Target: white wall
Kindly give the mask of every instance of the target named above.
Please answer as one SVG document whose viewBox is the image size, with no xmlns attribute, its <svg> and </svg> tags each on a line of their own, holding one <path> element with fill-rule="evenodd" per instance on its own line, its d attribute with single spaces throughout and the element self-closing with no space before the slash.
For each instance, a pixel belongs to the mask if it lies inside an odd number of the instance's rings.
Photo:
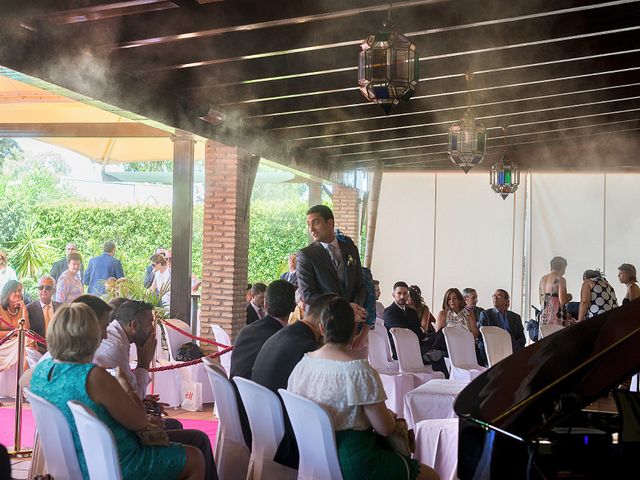
<svg viewBox="0 0 640 480">
<path fill-rule="evenodd" d="M 381 300 L 386 306 L 390 303 L 393 283 L 398 280 L 419 285 L 430 308 L 436 311 L 440 310 L 444 291 L 451 286 L 477 288 L 481 307 L 491 307 L 491 294 L 497 287 L 511 291 L 513 310 L 522 314 L 525 320 L 532 317 L 531 308 L 522 304 L 523 291 L 527 290 L 531 296 L 530 303 L 538 305 L 538 279 L 549 270 L 549 259 L 558 254 L 568 259 L 567 280 L 569 291 L 578 297 L 583 271 L 588 268 L 602 268 L 621 298 L 625 288 L 617 282 L 617 267 L 624 262 L 633 264 L 640 269 L 640 216 L 636 213 L 640 205 L 640 174 L 607 174 L 531 173 L 530 209 L 531 221 L 531 235 L 525 239 L 525 173 L 517 193 L 503 200 L 490 189 L 488 173 L 385 173 L 383 177 L 371 271 L 381 283 L 382 295 Z M 530 247 L 531 274 L 527 278 L 523 272 L 523 253 L 526 242 Z"/>
</svg>

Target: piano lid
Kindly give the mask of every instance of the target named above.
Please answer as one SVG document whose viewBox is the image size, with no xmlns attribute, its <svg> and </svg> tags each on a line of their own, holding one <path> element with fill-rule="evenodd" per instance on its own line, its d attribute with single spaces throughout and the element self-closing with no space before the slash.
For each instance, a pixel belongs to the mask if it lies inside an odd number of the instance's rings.
<svg viewBox="0 0 640 480">
<path fill-rule="evenodd" d="M 523 440 L 527 440 L 550 428 L 568 415 L 587 406 L 640 370 L 640 299 L 591 319 L 579 323 L 547 337 L 506 358 L 474 379 L 458 396 L 454 405 L 455 412 L 460 416 L 507 432 Z"/>
</svg>

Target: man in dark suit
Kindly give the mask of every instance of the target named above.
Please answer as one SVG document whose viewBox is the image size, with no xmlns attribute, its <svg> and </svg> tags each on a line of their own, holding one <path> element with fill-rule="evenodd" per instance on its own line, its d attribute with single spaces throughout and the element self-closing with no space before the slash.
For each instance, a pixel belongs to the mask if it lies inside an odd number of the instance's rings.
<svg viewBox="0 0 640 480">
<path fill-rule="evenodd" d="M 447 378 L 448 373 L 441 350 L 431 350 L 432 342 L 427 339 L 427 335 L 421 328 L 420 320 L 415 310 L 407 305 L 407 301 L 409 297 L 409 287 L 404 281 L 399 281 L 394 284 L 393 293 L 394 302 L 384 310 L 383 317 L 385 328 L 387 329 L 393 358 L 397 359 L 396 350 L 391 333 L 388 331 L 392 328 L 406 328 L 412 331 L 417 337 L 419 341 L 420 349 L 425 364 L 431 364 L 434 370 L 443 372 Z"/>
<path fill-rule="evenodd" d="M 61 274 L 68 269 L 68 258 L 69 254 L 73 253 L 77 253 L 77 248 L 76 244 L 72 243 L 68 243 L 65 248 L 65 256 L 61 259 L 53 263 L 50 273 L 50 275 L 57 282 Z M 81 262 L 80 267 L 80 277 L 82 278 L 84 270 L 83 264 Z"/>
<path fill-rule="evenodd" d="M 287 325 L 289 316 L 295 307 L 295 287 L 286 280 L 276 280 L 269 285 L 266 290 L 265 302 L 266 316 L 243 328 L 235 340 L 233 350 L 231 354 L 230 378 L 237 376 L 250 379 L 255 361 L 264 343 L 273 335 Z M 242 428 L 247 445 L 251 446 L 251 433 L 249 423 L 239 395 L 236 391 Z"/>
<path fill-rule="evenodd" d="M 87 293 L 99 296 L 105 293 L 105 289 L 104 282 L 111 277 L 118 279 L 125 277 L 120 260 L 115 258 L 116 245 L 111 240 L 104 243 L 102 255 L 91 258 L 83 278 L 83 284 L 88 286 Z"/>
<path fill-rule="evenodd" d="M 335 297 L 334 293 L 319 297 L 306 315 L 300 320 L 282 329 L 273 335 L 265 342 L 257 356 L 252 371 L 251 380 L 268 388 L 277 394 L 279 388 L 286 388 L 289 376 L 304 354 L 316 350 L 320 345 L 320 312 L 326 300 Z M 273 459 L 279 463 L 297 469 L 299 460 L 297 444 L 285 409 L 285 434 Z"/>
<path fill-rule="evenodd" d="M 52 301 L 55 290 L 55 281 L 52 276 L 45 275 L 38 281 L 39 299 L 32 302 L 27 305 L 27 309 L 30 323 L 30 328 L 40 336 L 45 337 L 48 325 L 53 317 L 54 313 L 62 304 Z M 44 351 L 47 349 L 42 345 L 38 344 L 38 349 Z"/>
<path fill-rule="evenodd" d="M 353 309 L 357 321 L 363 322 L 366 318 L 367 313 L 363 306 L 367 294 L 357 247 L 348 237 L 337 238 L 334 231 L 334 217 L 332 211 L 324 205 L 317 205 L 307 210 L 307 226 L 314 242 L 297 253 L 296 269 L 298 284 L 304 302 L 308 308 L 312 307 L 318 300 L 321 295 L 327 293 L 334 293 L 348 301 Z M 356 346 L 362 343 L 366 337 L 368 329 L 363 328 L 351 345 Z"/>
<path fill-rule="evenodd" d="M 254 283 L 251 289 L 251 299 L 246 308 L 246 324 L 248 325 L 262 318 L 266 315 L 265 308 L 265 298 L 267 287 L 264 283 Z"/>
<path fill-rule="evenodd" d="M 521 316 L 512 311 L 508 310 L 510 300 L 508 292 L 502 289 L 497 289 L 493 296 L 493 300 L 494 308 L 485 310 L 480 315 L 479 326 L 496 326 L 505 329 L 510 333 L 514 352 L 521 350 L 525 347 L 526 342 Z"/>
</svg>

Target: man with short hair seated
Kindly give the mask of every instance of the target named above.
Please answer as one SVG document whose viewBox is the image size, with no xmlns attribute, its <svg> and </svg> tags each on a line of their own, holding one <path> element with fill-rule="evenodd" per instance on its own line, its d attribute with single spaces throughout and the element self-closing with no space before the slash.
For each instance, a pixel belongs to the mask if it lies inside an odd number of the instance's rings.
<svg viewBox="0 0 640 480">
<path fill-rule="evenodd" d="M 480 314 L 479 326 L 496 326 L 507 330 L 511 336 L 513 352 L 521 350 L 525 347 L 526 342 L 521 316 L 512 311 L 508 310 L 510 300 L 508 292 L 502 289 L 497 289 L 493 295 L 493 308 L 485 310 Z"/>
</svg>

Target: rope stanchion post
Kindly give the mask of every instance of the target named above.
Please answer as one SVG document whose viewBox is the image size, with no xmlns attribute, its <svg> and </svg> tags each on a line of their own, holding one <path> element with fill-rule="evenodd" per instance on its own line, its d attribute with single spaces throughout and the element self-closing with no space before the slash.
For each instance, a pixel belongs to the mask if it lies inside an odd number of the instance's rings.
<svg viewBox="0 0 640 480">
<path fill-rule="evenodd" d="M 8 453 L 15 457 L 30 457 L 33 450 L 21 449 L 22 406 L 22 388 L 19 382 L 24 370 L 25 352 L 25 331 L 24 326 L 25 322 L 24 317 L 19 320 L 19 326 L 17 330 L 18 338 L 18 356 L 16 382 L 15 410 L 14 433 L 14 449 Z"/>
</svg>

